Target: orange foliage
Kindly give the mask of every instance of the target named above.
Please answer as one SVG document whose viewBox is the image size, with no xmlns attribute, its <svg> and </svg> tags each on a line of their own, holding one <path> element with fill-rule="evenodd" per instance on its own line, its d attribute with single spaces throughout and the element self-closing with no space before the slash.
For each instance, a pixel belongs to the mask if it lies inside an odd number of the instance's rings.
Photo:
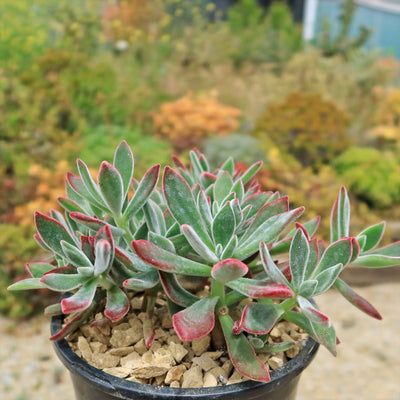
<svg viewBox="0 0 400 400">
<path fill-rule="evenodd" d="M 215 94 L 196 98 L 191 94 L 189 94 L 173 102 L 168 102 L 163 104 L 159 112 L 153 115 L 153 130 L 156 136 L 170 140 L 177 151 L 193 147 L 198 146 L 202 139 L 218 134 L 224 136 L 229 134 L 238 130 L 239 126 L 239 121 L 238 119 L 241 114 L 240 110 L 233 107 L 225 106 L 218 102 Z"/>
</svg>

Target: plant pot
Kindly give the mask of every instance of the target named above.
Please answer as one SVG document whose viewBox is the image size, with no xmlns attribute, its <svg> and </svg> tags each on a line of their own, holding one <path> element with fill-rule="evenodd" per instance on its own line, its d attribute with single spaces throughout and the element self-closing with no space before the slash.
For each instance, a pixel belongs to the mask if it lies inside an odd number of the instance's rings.
<svg viewBox="0 0 400 400">
<path fill-rule="evenodd" d="M 89 364 L 76 355 L 64 339 L 54 343 L 56 354 L 70 372 L 77 400 L 107 400 L 118 399 L 153 400 L 157 399 L 168 400 L 202 399 L 241 400 L 294 400 L 301 372 L 308 366 L 313 359 L 319 347 L 313 339 L 309 338 L 304 347 L 297 356 L 280 368 L 271 373 L 271 382 L 265 383 L 251 381 L 235 384 L 210 388 L 191 389 L 169 388 L 131 382 L 105 373 Z M 51 328 L 52 334 L 60 330 L 63 320 L 62 316 L 52 317 Z"/>
</svg>

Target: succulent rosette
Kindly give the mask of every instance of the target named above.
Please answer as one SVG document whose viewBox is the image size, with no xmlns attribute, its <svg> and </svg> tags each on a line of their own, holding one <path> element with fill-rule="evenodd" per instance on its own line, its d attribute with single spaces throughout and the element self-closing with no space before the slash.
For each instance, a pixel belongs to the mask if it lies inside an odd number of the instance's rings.
<svg viewBox="0 0 400 400">
<path fill-rule="evenodd" d="M 339 276 L 350 263 L 369 268 L 398 265 L 400 258 L 400 242 L 378 248 L 384 232 L 385 222 L 369 227 L 356 236 L 350 236 L 350 200 L 343 186 L 332 209 L 330 245 L 314 236 L 319 224 L 319 217 L 300 225 L 298 221 L 305 207 L 291 208 L 288 197 L 275 192 L 263 191 L 255 177 L 262 163 L 239 169 L 231 158 L 215 170 L 211 169 L 204 155 L 195 150 L 190 153 L 190 167 L 186 167 L 176 156 L 172 157 L 174 168 L 167 166 L 164 170 L 160 189 L 158 184 L 161 165 L 152 166 L 139 181 L 133 178 L 135 157 L 125 140 L 116 149 L 113 164 L 103 161 L 95 181 L 84 161 L 77 160 L 79 176 L 68 172 L 66 183 L 66 196 L 58 198 L 65 214 L 52 210 L 49 215 L 35 213 L 36 239 L 39 245 L 52 254 L 51 261 L 26 264 L 31 277 L 11 285 L 10 290 L 47 288 L 55 291 L 72 293 L 60 302 L 45 308 L 46 315 L 68 314 L 64 327 L 51 338 L 56 341 L 73 332 L 94 313 L 101 309 L 111 321 L 118 321 L 128 313 L 130 305 L 128 292 L 143 293 L 145 297 L 146 318 L 143 324 L 145 343 L 150 348 L 154 338 L 152 314 L 157 296 L 163 291 L 167 299 L 174 329 L 182 341 L 193 341 L 211 333 L 214 346 L 226 348 L 236 369 L 250 379 L 266 382 L 270 380 L 268 370 L 256 355 L 260 352 L 282 351 L 292 345 L 287 342 L 274 344 L 268 343 L 268 334 L 280 320 L 292 321 L 334 354 L 338 340 L 329 317 L 319 310 L 310 299 L 323 293 L 333 287 L 351 303 L 374 318 L 381 318 L 377 310 L 347 285 Z M 201 295 L 186 288 L 182 278 L 199 281 L 203 289 Z M 233 320 L 233 309 L 240 311 L 240 318 Z"/>
</svg>

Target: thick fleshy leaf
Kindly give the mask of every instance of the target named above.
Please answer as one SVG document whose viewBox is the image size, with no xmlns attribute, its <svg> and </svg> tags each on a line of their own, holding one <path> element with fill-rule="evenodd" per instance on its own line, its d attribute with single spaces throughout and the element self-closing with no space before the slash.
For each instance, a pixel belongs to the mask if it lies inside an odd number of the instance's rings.
<svg viewBox="0 0 400 400">
<path fill-rule="evenodd" d="M 302 227 L 307 231 L 308 235 L 309 238 L 313 238 L 312 237 L 316 232 L 319 226 L 321 218 L 320 216 L 317 216 L 312 219 L 302 224 Z M 293 237 L 297 230 L 297 226 L 296 228 L 290 231 L 285 237 L 285 238 L 289 238 Z"/>
<path fill-rule="evenodd" d="M 214 201 L 219 202 L 217 203 L 221 205 L 222 202 L 232 191 L 233 182 L 231 177 L 228 172 L 223 172 L 218 178 L 214 186 Z"/>
<path fill-rule="evenodd" d="M 97 287 L 97 283 L 96 279 L 91 279 L 81 286 L 79 290 L 75 294 L 70 297 L 66 298 L 61 301 L 62 310 L 64 314 L 68 314 L 73 312 L 82 311 L 89 307 L 93 300 Z"/>
<path fill-rule="evenodd" d="M 288 212 L 280 214 L 270 218 L 262 224 L 260 226 L 245 242 L 239 242 L 239 246 L 235 252 L 234 257 L 238 259 L 243 260 L 249 257 L 258 251 L 259 243 L 262 241 L 268 243 L 277 239 L 280 233 L 293 223 L 304 211 L 304 207 L 300 207 Z"/>
<path fill-rule="evenodd" d="M 303 230 L 302 229 L 298 229 L 292 241 L 290 248 L 290 267 L 292 279 L 292 284 L 297 288 L 299 288 L 305 279 L 305 275 L 310 253 L 310 248 L 308 240 Z"/>
<path fill-rule="evenodd" d="M 215 217 L 212 224 L 212 232 L 215 245 L 220 244 L 225 247 L 232 237 L 235 231 L 235 220 L 231 205 L 228 200 Z"/>
<path fill-rule="evenodd" d="M 119 172 L 114 166 L 107 162 L 103 161 L 100 168 L 98 175 L 98 183 L 102 196 L 112 213 L 116 215 L 120 215 L 124 199 L 124 185 L 121 176 Z"/>
<path fill-rule="evenodd" d="M 203 190 L 202 189 L 199 193 L 197 200 L 197 203 L 200 214 L 206 227 L 208 226 L 211 227 L 213 218 L 212 215 L 210 205 L 208 201 L 209 200 Z M 207 233 L 211 234 L 211 230 Z"/>
<path fill-rule="evenodd" d="M 220 170 L 228 172 L 231 175 L 229 176 L 233 176 L 235 168 L 235 164 L 233 159 L 234 158 L 230 157 L 221 165 Z"/>
<path fill-rule="evenodd" d="M 263 163 L 261 162 L 263 161 L 258 161 L 252 165 L 242 174 L 240 178 L 242 179 L 243 184 L 245 184 L 251 180 L 254 177 L 261 167 Z"/>
<path fill-rule="evenodd" d="M 320 311 L 311 304 L 308 300 L 301 296 L 297 296 L 299 297 L 297 298 L 299 306 L 307 318 L 314 323 L 323 327 L 328 328 L 331 324 L 329 317 Z"/>
<path fill-rule="evenodd" d="M 112 321 L 114 322 L 119 320 L 125 316 L 129 310 L 130 306 L 129 300 L 124 291 L 117 286 L 113 286 L 112 288 L 107 290 L 107 297 L 104 315 Z"/>
<path fill-rule="evenodd" d="M 112 248 L 109 242 L 104 239 L 102 239 L 96 242 L 95 249 L 95 257 L 94 272 L 95 276 L 98 276 L 105 272 L 111 266 L 112 258 Z"/>
<path fill-rule="evenodd" d="M 342 186 L 333 206 L 331 213 L 331 243 L 335 242 L 342 238 L 350 236 L 350 202 L 346 188 Z"/>
<path fill-rule="evenodd" d="M 233 255 L 236 249 L 238 244 L 238 240 L 237 235 L 234 235 L 229 242 L 228 242 L 223 251 L 220 258 L 223 259 L 232 258 Z"/>
<path fill-rule="evenodd" d="M 62 240 L 72 245 L 76 246 L 76 244 L 72 237 L 65 227 L 59 222 L 53 218 L 39 212 L 35 212 L 35 224 L 38 232 L 45 245 L 49 247 L 53 251 L 58 254 L 64 256 L 61 244 Z"/>
<path fill-rule="evenodd" d="M 45 286 L 54 291 L 67 292 L 71 290 L 75 289 L 79 287 L 88 281 L 88 277 L 83 276 L 79 274 L 70 274 L 52 273 L 50 272 L 43 276 L 40 280 Z"/>
<path fill-rule="evenodd" d="M 204 171 L 200 174 L 199 179 L 200 183 L 203 188 L 207 188 L 211 185 L 214 184 L 217 179 L 217 176 L 209 172 L 206 172 Z"/>
<path fill-rule="evenodd" d="M 221 261 L 214 265 L 211 271 L 211 276 L 215 279 L 220 282 L 225 283 L 235 280 L 244 276 L 250 271 L 247 265 L 240 261 L 235 259 L 226 259 Z"/>
<path fill-rule="evenodd" d="M 79 204 L 72 200 L 67 197 L 58 197 L 57 199 L 59 204 L 67 211 L 70 212 L 79 212 L 84 213 L 84 211 Z"/>
<path fill-rule="evenodd" d="M 26 290 L 37 289 L 44 289 L 48 287 L 43 283 L 42 283 L 40 278 L 28 278 L 23 280 L 22 280 L 15 283 L 9 286 L 8 286 L 7 290 L 12 291 Z"/>
<path fill-rule="evenodd" d="M 310 279 L 313 275 L 319 261 L 319 251 L 318 240 L 319 239 L 315 238 L 309 241 L 309 247 L 310 251 L 307 264 L 305 270 L 304 279 Z"/>
<path fill-rule="evenodd" d="M 72 245 L 64 241 L 61 241 L 61 243 L 62 249 L 66 257 L 72 265 L 76 266 L 77 267 L 88 266 L 92 266 L 91 262 L 88 258 L 83 252 L 83 251 Z"/>
<path fill-rule="evenodd" d="M 149 198 L 154 190 L 157 184 L 159 176 L 160 167 L 159 163 L 147 170 L 140 182 L 123 215 L 126 221 L 128 220 L 142 208 Z"/>
<path fill-rule="evenodd" d="M 116 246 L 115 251 L 115 257 L 123 266 L 129 270 L 134 271 L 139 271 L 143 272 L 153 268 L 152 266 L 146 263 L 138 256 L 133 252 L 128 252 Z"/>
<path fill-rule="evenodd" d="M 268 333 L 275 325 L 283 314 L 285 312 L 277 304 L 252 303 L 245 306 L 242 313 L 241 319 L 238 325 L 239 332 L 243 330 L 250 333 L 259 335 Z"/>
<path fill-rule="evenodd" d="M 268 343 L 259 347 L 257 347 L 256 343 L 254 343 L 252 339 L 258 339 L 256 338 L 255 338 L 248 339 L 258 353 L 274 353 L 283 352 L 288 350 L 294 347 L 295 343 L 291 341 L 287 341 L 278 343 Z"/>
<path fill-rule="evenodd" d="M 201 338 L 211 332 L 214 327 L 215 321 L 215 311 L 214 313 L 215 306 L 219 298 L 208 296 L 201 299 L 194 303 L 189 307 L 173 315 L 172 320 L 175 332 L 182 341 L 192 341 Z"/>
<path fill-rule="evenodd" d="M 353 263 L 360 266 L 372 268 L 386 267 L 400 265 L 400 241 L 388 245 L 366 253 L 362 253 Z"/>
<path fill-rule="evenodd" d="M 258 298 L 282 298 L 280 299 L 291 298 L 293 295 L 292 290 L 286 286 L 280 283 L 274 282 L 265 282 L 257 280 L 245 278 L 241 278 L 227 283 L 227 286 L 234 290 L 247 296 L 247 297 Z"/>
<path fill-rule="evenodd" d="M 270 376 L 267 368 L 257 357 L 252 347 L 243 333 L 237 335 L 232 332 L 234 324 L 231 318 L 228 314 L 218 316 L 224 334 L 230 358 L 236 370 L 243 375 L 253 380 L 264 382 L 270 382 Z"/>
<path fill-rule="evenodd" d="M 195 296 L 182 287 L 178 281 L 175 275 L 163 272 L 164 271 L 159 271 L 159 275 L 163 288 L 169 299 L 173 301 L 176 304 L 183 307 L 188 307 L 199 300 L 199 298 Z"/>
<path fill-rule="evenodd" d="M 251 208 L 251 209 L 248 215 L 248 219 L 254 216 L 259 211 L 261 207 L 265 205 L 270 198 L 271 198 L 272 192 L 261 192 L 252 195 L 246 198 L 241 205 L 242 209 L 247 208 L 250 204 Z"/>
<path fill-rule="evenodd" d="M 104 201 L 101 195 L 98 187 L 93 179 L 87 166 L 82 160 L 78 159 L 77 162 L 77 167 L 83 183 L 93 199 L 94 200 L 99 204 L 104 205 Z"/>
<path fill-rule="evenodd" d="M 143 210 L 147 225 L 150 231 L 160 235 L 165 235 L 166 231 L 166 225 L 162 210 L 155 202 L 149 199 L 147 203 L 143 206 Z"/>
<path fill-rule="evenodd" d="M 72 190 L 73 191 L 68 191 L 70 197 L 72 197 L 71 192 L 74 191 L 78 196 L 79 197 L 83 198 L 96 205 L 99 205 L 99 201 L 96 201 L 90 193 L 83 182 L 81 178 L 70 172 L 68 172 L 67 175 L 67 187 L 68 189 L 68 185 Z M 75 201 L 79 201 L 79 198 L 76 200 Z"/>
<path fill-rule="evenodd" d="M 204 243 L 211 249 L 213 249 L 213 245 L 206 229 L 203 223 L 201 216 L 194 199 L 190 188 L 188 184 L 182 177 L 169 167 L 165 168 L 163 179 L 163 191 L 170 211 L 179 224 L 187 224 L 193 227 Z"/>
<path fill-rule="evenodd" d="M 335 282 L 343 268 L 343 264 L 338 264 L 328 268 L 316 275 L 314 278 L 318 283 L 313 294 L 315 296 L 319 295 L 327 291 Z M 312 295 L 310 295 L 303 297 L 308 297 Z"/>
<path fill-rule="evenodd" d="M 290 286 L 289 282 L 281 271 L 272 259 L 267 247 L 264 242 L 260 242 L 260 257 L 265 271 L 267 275 L 272 281 L 280 283 L 287 286 Z"/>
<path fill-rule="evenodd" d="M 358 243 L 355 238 L 342 238 L 336 242 L 331 244 L 325 251 L 322 255 L 321 259 L 313 275 L 315 276 L 327 269 L 338 264 L 342 264 L 344 267 L 348 265 L 352 259 L 354 250 L 358 254 L 359 247 Z"/>
<path fill-rule="evenodd" d="M 115 153 L 113 163 L 114 167 L 118 170 L 121 176 L 123 184 L 123 197 L 125 197 L 127 193 L 133 176 L 134 168 L 134 157 L 131 149 L 125 140 L 118 145 Z"/>
<path fill-rule="evenodd" d="M 336 357 L 336 348 L 337 340 L 335 332 L 333 326 L 326 328 L 312 322 L 304 315 L 298 312 L 293 311 L 289 311 L 284 314 L 284 319 L 297 325 L 308 333 L 314 340 L 323 345 Z"/>
<path fill-rule="evenodd" d="M 61 303 L 55 303 L 57 304 L 53 304 L 46 307 L 44 311 L 44 315 L 49 316 L 53 316 L 60 315 L 62 314 L 62 310 Z"/>
<path fill-rule="evenodd" d="M 40 278 L 45 274 L 50 271 L 54 269 L 54 266 L 48 263 L 38 262 L 36 263 L 29 263 L 25 264 L 26 268 L 31 276 L 34 278 Z"/>
<path fill-rule="evenodd" d="M 383 236 L 385 229 L 386 223 L 383 221 L 379 223 L 369 227 L 361 232 L 358 236 L 365 236 L 366 238 L 366 242 L 363 248 L 363 251 L 369 251 L 374 249 L 380 242 Z"/>
<path fill-rule="evenodd" d="M 111 230 L 112 234 L 115 236 L 122 236 L 126 233 L 125 232 L 124 230 L 114 226 L 110 225 L 107 224 L 106 222 L 95 217 L 91 217 L 81 213 L 77 212 L 71 212 L 70 217 L 75 221 L 79 223 L 92 230 L 97 231 L 105 226 L 109 226 Z"/>
<path fill-rule="evenodd" d="M 305 280 L 300 286 L 299 291 L 298 289 L 298 294 L 303 297 L 306 298 L 313 296 L 315 292 L 318 282 L 317 280 Z"/>
<path fill-rule="evenodd" d="M 160 248 L 148 241 L 144 240 L 132 241 L 132 246 L 137 255 L 146 263 L 165 272 L 176 273 L 185 275 L 200 276 L 210 276 L 211 268 L 208 266 L 177 255 Z"/>
<path fill-rule="evenodd" d="M 383 319 L 382 318 L 381 314 L 377 311 L 375 307 L 365 299 L 357 293 L 342 280 L 340 278 L 335 281 L 334 287 L 344 296 L 344 298 L 347 300 L 353 305 L 368 315 L 379 320 Z"/>
<path fill-rule="evenodd" d="M 138 291 L 142 291 L 156 286 L 159 281 L 159 275 L 157 269 L 153 268 L 151 270 L 139 273 L 133 278 L 128 279 L 123 282 L 123 286 L 128 289 Z"/>
<path fill-rule="evenodd" d="M 211 263 L 215 263 L 219 261 L 218 257 L 210 250 L 193 228 L 190 225 L 184 224 L 181 226 L 181 230 L 184 235 L 186 239 L 192 247 L 195 252 L 207 262 Z"/>
</svg>

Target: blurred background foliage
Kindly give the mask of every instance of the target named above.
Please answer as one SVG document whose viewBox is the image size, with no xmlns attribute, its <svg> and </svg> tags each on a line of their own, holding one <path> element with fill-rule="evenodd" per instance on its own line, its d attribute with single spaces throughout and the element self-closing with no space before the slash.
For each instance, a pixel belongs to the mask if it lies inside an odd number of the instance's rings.
<svg viewBox="0 0 400 400">
<path fill-rule="evenodd" d="M 264 187 L 290 195 L 292 206 L 307 205 L 307 218 L 322 214 L 322 233 L 327 239 L 330 207 L 342 183 L 348 185 L 354 198 L 352 214 L 355 229 L 367 222 L 400 219 L 400 102 L 399 61 L 362 50 L 363 37 L 351 41 L 347 33 L 353 10 L 348 4 L 342 9 L 342 34 L 332 40 L 327 29 L 315 43 L 303 43 L 301 25 L 293 21 L 290 9 L 284 1 L 272 2 L 268 9 L 262 8 L 256 0 L 238 0 L 230 9 L 221 9 L 216 2 L 199 0 L 58 0 L 1 0 L 0 5 L 0 246 L 0 312 L 16 317 L 32 314 L 47 293 L 8 293 L 4 288 L 25 275 L 24 263 L 42 256 L 33 239 L 32 212 L 37 209 L 45 212 L 58 207 L 56 197 L 64 194 L 65 171 L 75 171 L 74 159 L 80 156 L 93 168 L 103 159 L 111 159 L 115 146 L 124 138 L 135 150 L 137 177 L 154 163 L 169 164 L 171 151 L 186 159 L 190 148 L 196 145 L 208 155 L 215 166 L 231 154 L 246 165 L 262 158 L 264 165 L 259 177 Z M 391 240 L 400 235 L 392 229 Z"/>
</svg>

